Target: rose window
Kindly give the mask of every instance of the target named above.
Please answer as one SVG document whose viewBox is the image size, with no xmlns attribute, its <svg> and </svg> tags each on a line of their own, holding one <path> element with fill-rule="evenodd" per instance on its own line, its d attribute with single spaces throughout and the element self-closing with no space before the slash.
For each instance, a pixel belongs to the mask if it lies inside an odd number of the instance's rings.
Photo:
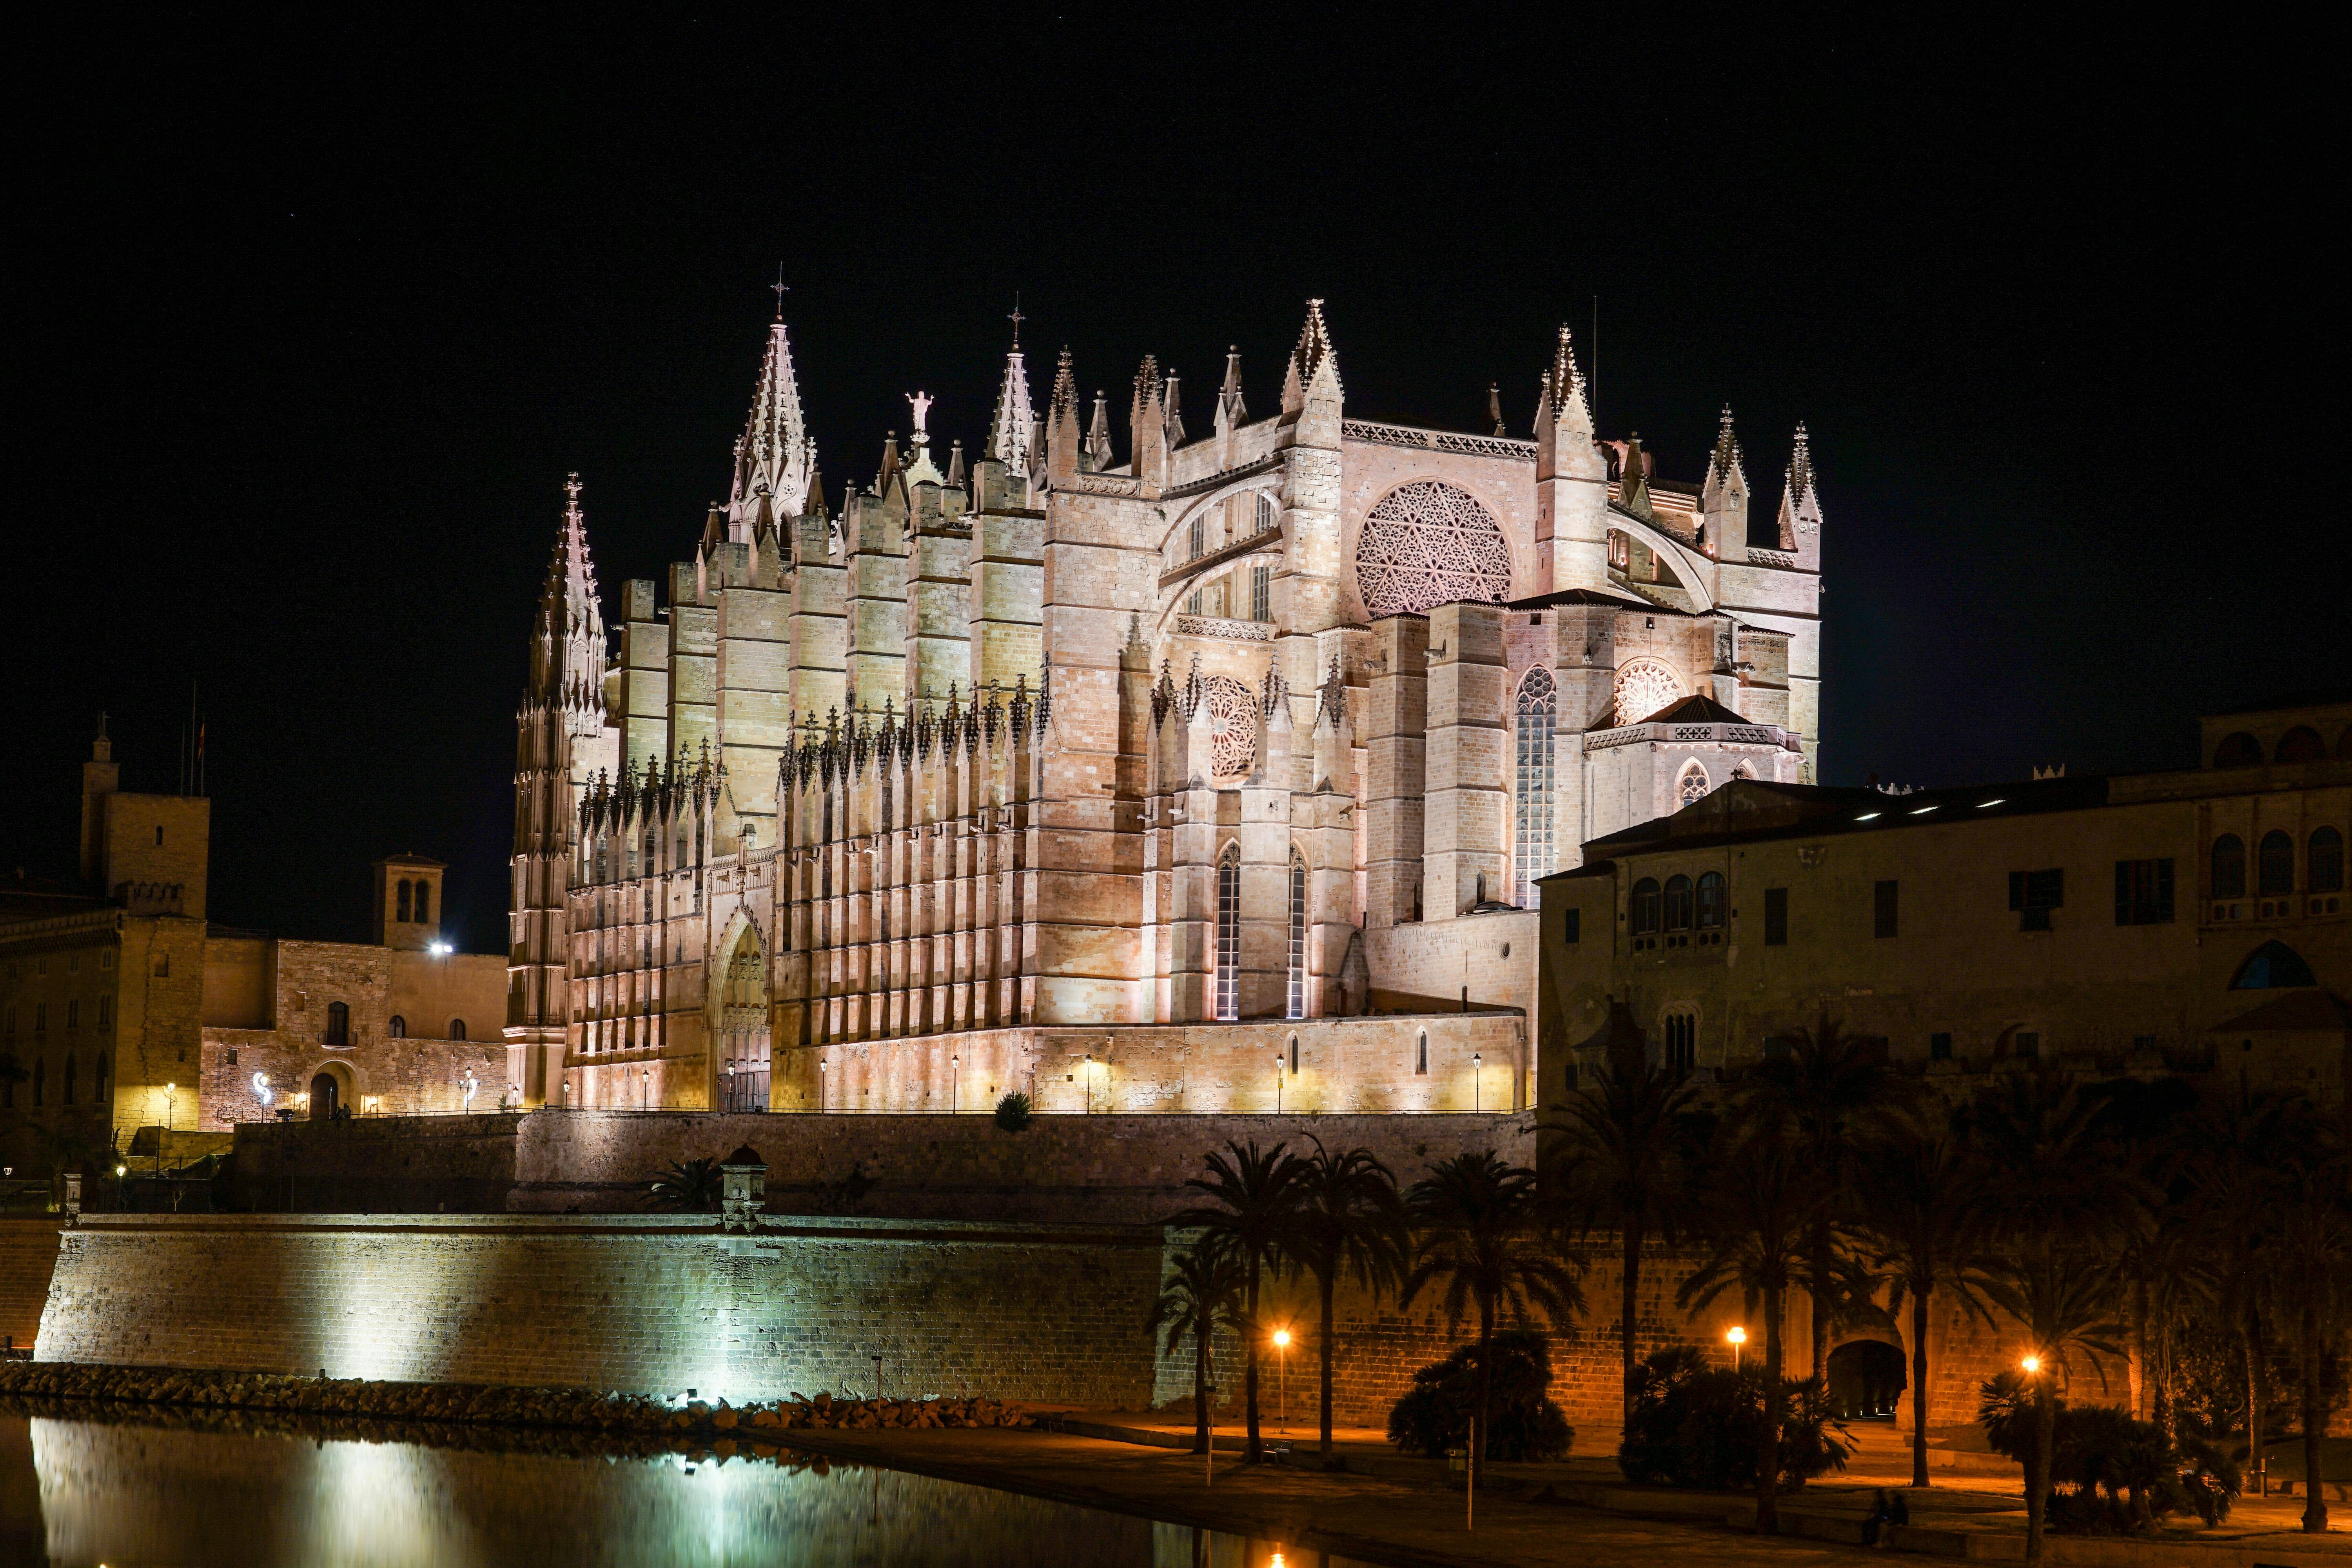
<svg viewBox="0 0 2352 1568">
<path fill-rule="evenodd" d="M 1454 601 L 1500 602 L 1509 597 L 1510 555 L 1501 530 L 1490 513 L 1466 491 L 1438 481 L 1423 480 L 1403 484 L 1382 498 L 1367 516 L 1356 549 L 1358 587 L 1370 616 L 1376 616 L 1422 612 Z"/>
<path fill-rule="evenodd" d="M 1232 678 L 1220 676 L 1208 679 L 1203 684 L 1203 701 L 1211 717 L 1212 770 L 1213 776 L 1227 778 L 1247 776 L 1255 763 L 1256 699 L 1248 688 Z"/>
<path fill-rule="evenodd" d="M 1678 680 L 1667 668 L 1651 660 L 1638 660 L 1620 669 L 1615 681 L 1615 723 L 1622 725 L 1643 721 L 1684 695 Z"/>
</svg>

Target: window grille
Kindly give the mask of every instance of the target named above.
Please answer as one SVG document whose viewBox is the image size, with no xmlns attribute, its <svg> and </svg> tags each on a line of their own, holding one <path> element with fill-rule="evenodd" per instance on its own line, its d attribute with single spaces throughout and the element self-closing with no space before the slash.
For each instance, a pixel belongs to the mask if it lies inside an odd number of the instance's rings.
<svg viewBox="0 0 2352 1568">
<path fill-rule="evenodd" d="M 1271 613 L 1271 566 L 1261 565 L 1252 568 L 1251 584 L 1251 620 L 1262 623 L 1270 622 L 1273 618 Z"/>
<path fill-rule="evenodd" d="M 1290 864 L 1289 889 L 1289 934 L 1287 1018 L 1296 1019 L 1307 1016 L 1307 875 L 1303 858 L 1295 850 Z"/>
<path fill-rule="evenodd" d="M 1557 709 L 1556 685 L 1549 670 L 1539 664 L 1531 668 L 1521 684 L 1517 704 L 1517 738 L 1514 805 L 1515 824 L 1515 868 L 1520 907 L 1533 907 L 1536 880 L 1554 869 L 1555 722 Z"/>
<path fill-rule="evenodd" d="M 1238 847 L 1229 847 L 1219 862 L 1217 877 L 1217 933 L 1214 1009 L 1216 1018 L 1226 1022 L 1238 1018 L 1238 998 L 1240 869 Z"/>
</svg>

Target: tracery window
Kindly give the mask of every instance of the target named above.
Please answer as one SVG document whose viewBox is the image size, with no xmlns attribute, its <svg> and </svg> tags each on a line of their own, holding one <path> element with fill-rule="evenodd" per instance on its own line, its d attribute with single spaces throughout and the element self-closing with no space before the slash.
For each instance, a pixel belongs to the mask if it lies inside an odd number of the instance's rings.
<svg viewBox="0 0 2352 1568">
<path fill-rule="evenodd" d="M 1548 668 L 1538 665 L 1531 667 L 1521 684 L 1516 710 L 1515 838 L 1515 872 L 1520 907 L 1533 906 L 1535 880 L 1553 870 L 1556 685 Z"/>
<path fill-rule="evenodd" d="M 1456 602 L 1501 602 L 1508 598 L 1511 572 L 1508 547 L 1495 518 L 1469 492 L 1433 479 L 1402 484 L 1378 501 L 1366 518 L 1355 552 L 1358 587 L 1368 612 L 1375 617 L 1407 613 L 1423 613 L 1436 605 Z"/>
<path fill-rule="evenodd" d="M 1703 766 L 1694 762 L 1686 767 L 1678 783 L 1679 805 L 1686 806 L 1701 799 L 1708 793 L 1710 786 L 1707 773 Z"/>
<path fill-rule="evenodd" d="M 1289 868 L 1289 918 L 1287 1018 L 1296 1019 L 1307 1016 L 1307 876 L 1304 858 L 1294 849 Z"/>
<path fill-rule="evenodd" d="M 1616 724 L 1622 725 L 1641 722 L 1683 696 L 1680 681 L 1669 668 L 1653 659 L 1637 658 L 1621 668 L 1614 681 Z"/>
<path fill-rule="evenodd" d="M 1212 773 L 1221 778 L 1246 777 L 1256 761 L 1256 700 L 1248 688 L 1231 677 L 1217 676 L 1203 682 L 1203 700 L 1211 715 Z"/>
<path fill-rule="evenodd" d="M 1231 1021 L 1238 1018 L 1238 994 L 1240 871 L 1238 845 L 1229 846 L 1221 858 L 1217 868 L 1217 915 L 1214 992 L 1214 1014 L 1217 1020 Z"/>
</svg>

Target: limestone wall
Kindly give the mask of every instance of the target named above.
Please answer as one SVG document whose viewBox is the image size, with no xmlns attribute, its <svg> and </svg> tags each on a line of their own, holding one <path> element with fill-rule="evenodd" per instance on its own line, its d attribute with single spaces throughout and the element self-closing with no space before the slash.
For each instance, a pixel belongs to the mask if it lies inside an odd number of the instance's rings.
<svg viewBox="0 0 2352 1568">
<path fill-rule="evenodd" d="M 1038 1116 L 1019 1134 L 1003 1131 L 989 1116 L 809 1116 L 548 1111 L 515 1117 L 388 1119 L 241 1126 L 236 1164 L 238 1205 L 274 1212 L 627 1212 L 638 1210 L 650 1177 L 676 1161 L 722 1157 L 747 1142 L 765 1157 L 771 1212 L 880 1215 L 906 1217 L 1139 1224 L 1154 1222 L 1191 1200 L 1182 1184 L 1229 1138 L 1305 1147 L 1309 1134 L 1334 1147 L 1369 1146 L 1408 1183 L 1434 1161 L 1488 1147 L 1518 1164 L 1533 1160 L 1530 1117 L 1507 1115 L 1212 1117 Z"/>
<path fill-rule="evenodd" d="M 0 1215 L 0 1335 L 6 1336 L 6 1342 L 20 1348 L 31 1344 L 37 1335 L 64 1223 L 60 1215 Z"/>
<path fill-rule="evenodd" d="M 1137 1405 L 1150 1393 L 1152 1362 L 1142 1311 L 1157 1284 L 1162 1249 L 1158 1236 L 1075 1228 L 812 1219 L 772 1224 L 756 1237 L 725 1237 L 701 1217 L 344 1217 L 329 1224 L 273 1216 L 90 1216 L 64 1237 L 37 1350 L 37 1359 L 440 1381 L 564 1385 L 744 1399 L 873 1387 L 876 1352 L 891 1393 L 981 1394 L 1042 1401 Z"/>
</svg>

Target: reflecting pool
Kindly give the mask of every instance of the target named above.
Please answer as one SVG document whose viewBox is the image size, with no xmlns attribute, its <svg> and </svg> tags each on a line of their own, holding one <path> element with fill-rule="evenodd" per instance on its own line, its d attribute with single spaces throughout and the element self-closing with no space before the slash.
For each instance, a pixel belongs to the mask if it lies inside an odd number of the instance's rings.
<svg viewBox="0 0 2352 1568">
<path fill-rule="evenodd" d="M 1045 1563 L 1087 1568 L 1276 1568 L 1275 1545 L 961 1483 L 796 1456 L 697 1459 L 671 1453 L 564 1451 L 567 1442 L 462 1433 L 459 1446 L 374 1438 L 352 1424 L 251 1431 L 0 1412 L 0 1562 L 138 1568 L 342 1568 L 646 1565 L 847 1565 Z M 1292 1551 L 1284 1568 L 1362 1568 L 1343 1560 Z"/>
</svg>

